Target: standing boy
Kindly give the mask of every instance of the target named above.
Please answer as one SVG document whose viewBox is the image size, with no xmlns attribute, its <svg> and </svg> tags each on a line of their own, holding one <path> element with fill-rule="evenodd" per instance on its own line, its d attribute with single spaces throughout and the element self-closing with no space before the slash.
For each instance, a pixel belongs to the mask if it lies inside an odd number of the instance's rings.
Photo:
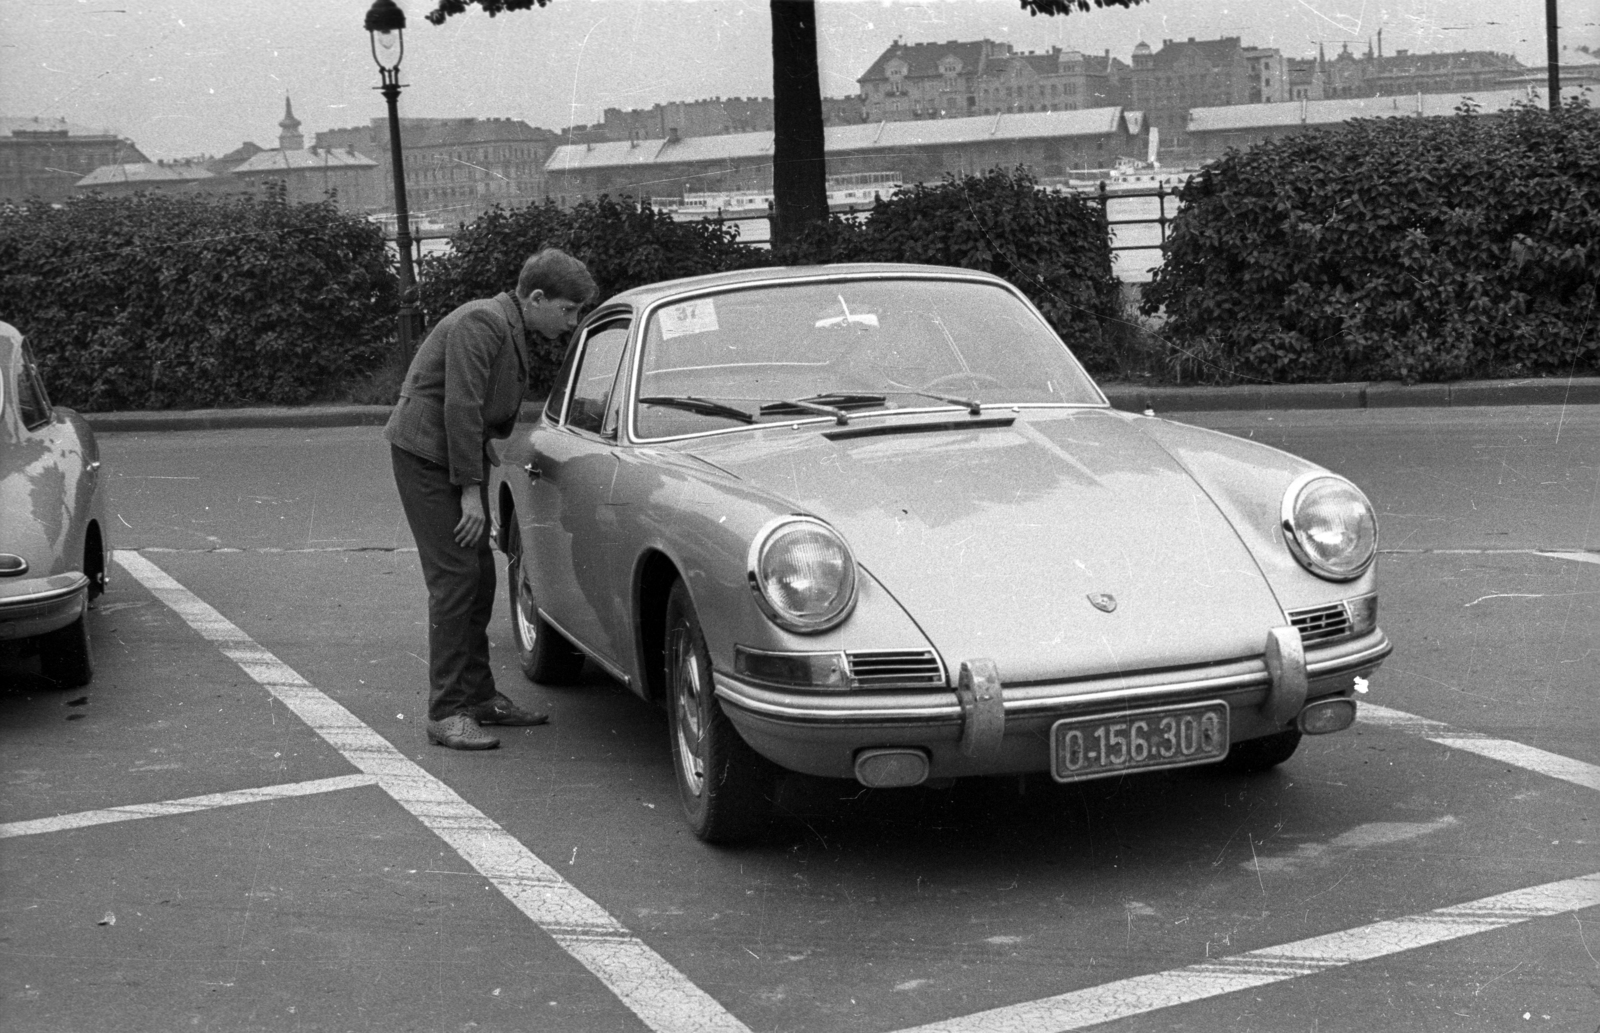
<svg viewBox="0 0 1600 1033">
<path fill-rule="evenodd" d="M 490 666 L 486 631 L 494 604 L 497 574 L 487 532 L 487 488 L 488 440 L 509 437 L 528 385 L 530 334 L 553 340 L 571 331 L 597 288 L 582 261 L 549 247 L 530 257 L 523 266 L 514 292 L 464 304 L 444 317 L 430 332 L 411 362 L 397 404 L 385 427 L 402 506 L 416 542 L 428 594 L 430 691 L 426 734 L 431 742 L 454 749 L 490 749 L 500 744 L 481 725 L 525 726 L 546 723 L 548 715 L 524 709 L 496 690 Z"/>
</svg>

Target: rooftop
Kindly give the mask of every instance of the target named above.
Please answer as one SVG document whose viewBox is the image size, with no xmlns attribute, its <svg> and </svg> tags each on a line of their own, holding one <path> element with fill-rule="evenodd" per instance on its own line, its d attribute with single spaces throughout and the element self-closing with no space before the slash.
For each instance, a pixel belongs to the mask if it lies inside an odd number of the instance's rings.
<svg viewBox="0 0 1600 1033">
<path fill-rule="evenodd" d="M 953 119 L 890 121 L 868 124 L 826 127 L 824 147 L 827 153 L 996 142 L 1002 140 L 1048 139 L 1079 136 L 1092 137 L 1121 132 L 1137 134 L 1142 113 L 1125 111 L 1119 106 L 1072 111 L 1012 113 Z M 545 167 L 551 172 L 772 157 L 774 132 L 761 132 L 663 140 L 600 142 L 556 147 Z"/>
</svg>

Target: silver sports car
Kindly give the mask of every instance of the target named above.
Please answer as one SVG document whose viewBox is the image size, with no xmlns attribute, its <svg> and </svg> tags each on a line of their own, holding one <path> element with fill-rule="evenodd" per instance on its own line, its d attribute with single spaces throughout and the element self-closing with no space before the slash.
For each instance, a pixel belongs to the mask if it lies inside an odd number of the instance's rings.
<svg viewBox="0 0 1600 1033">
<path fill-rule="evenodd" d="M 93 669 L 87 617 L 89 602 L 104 590 L 109 552 L 105 529 L 105 495 L 96 438 L 84 418 L 72 410 L 52 405 L 28 345 L 16 327 L 0 322 L 0 646 L 9 651 L 20 644 L 38 653 L 42 675 L 60 687 L 78 687 L 91 681 Z"/>
<path fill-rule="evenodd" d="M 737 840 L 761 827 L 780 768 L 889 788 L 965 776 L 1048 771 L 1061 782 L 1210 763 L 1251 771 L 1286 761 L 1304 735 L 1337 732 L 1355 720 L 1354 695 L 1392 648 L 1376 624 L 1375 512 L 1356 485 L 1279 450 L 1187 425 L 1115 411 L 1030 301 L 1001 278 L 965 270 L 903 265 L 854 265 L 746 271 L 654 284 L 606 300 L 580 326 L 540 418 L 513 433 L 492 481 L 498 544 L 507 556 L 515 638 L 525 674 L 545 684 L 574 679 L 586 657 L 638 694 L 666 706 L 679 791 L 690 827 L 706 841 Z"/>
</svg>

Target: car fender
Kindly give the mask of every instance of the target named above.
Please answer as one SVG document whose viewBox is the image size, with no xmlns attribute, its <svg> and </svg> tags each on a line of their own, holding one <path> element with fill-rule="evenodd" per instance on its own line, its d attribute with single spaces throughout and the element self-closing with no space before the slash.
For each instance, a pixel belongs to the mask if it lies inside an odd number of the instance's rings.
<svg viewBox="0 0 1600 1033">
<path fill-rule="evenodd" d="M 650 684 L 651 622 L 659 619 L 664 605 L 662 563 L 684 582 L 695 605 L 714 668 L 732 671 L 736 644 L 765 651 L 828 652 L 858 649 L 932 649 L 932 645 L 895 599 L 858 563 L 856 606 L 842 623 L 824 632 L 803 635 L 779 627 L 763 614 L 748 575 L 748 560 L 752 544 L 774 520 L 787 515 L 813 516 L 780 495 L 755 487 L 694 456 L 662 450 L 640 449 L 623 456 L 613 500 L 628 513 L 621 545 L 629 566 L 627 580 L 634 626 L 635 662 L 641 687 Z"/>
<path fill-rule="evenodd" d="M 1204 490 L 1235 529 L 1264 574 L 1285 611 L 1327 604 L 1376 591 L 1376 563 L 1352 582 L 1333 582 L 1312 574 L 1295 559 L 1285 539 L 1280 517 L 1283 496 L 1295 478 L 1308 473 L 1330 473 L 1325 468 L 1271 446 L 1215 431 L 1151 417 L 1129 415 L 1128 419 L 1172 456 Z"/>
</svg>

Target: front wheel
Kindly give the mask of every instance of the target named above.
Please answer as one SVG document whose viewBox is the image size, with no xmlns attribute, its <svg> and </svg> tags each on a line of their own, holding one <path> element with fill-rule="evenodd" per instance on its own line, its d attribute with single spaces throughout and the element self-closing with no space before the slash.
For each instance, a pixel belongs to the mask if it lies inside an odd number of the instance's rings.
<svg viewBox="0 0 1600 1033">
<path fill-rule="evenodd" d="M 509 518 L 506 541 L 508 594 L 514 642 L 521 670 L 530 681 L 546 685 L 572 684 L 580 678 L 585 655 L 550 626 L 539 614 L 527 573 L 519 527 L 513 512 Z"/>
<path fill-rule="evenodd" d="M 1302 738 L 1302 733 L 1297 730 L 1291 730 L 1234 744 L 1230 749 L 1228 756 L 1218 765 L 1221 770 L 1237 773 L 1252 773 L 1265 771 L 1285 762 L 1294 754 Z"/>
<path fill-rule="evenodd" d="M 60 688 L 75 688 L 89 684 L 93 675 L 93 662 L 87 618 L 87 605 L 85 601 L 79 616 L 72 624 L 40 636 L 38 641 L 41 670 L 42 675 Z"/>
<path fill-rule="evenodd" d="M 744 742 L 714 696 L 708 650 L 686 587 L 680 580 L 670 590 L 665 625 L 667 703 L 672 753 L 680 798 L 688 823 L 697 837 L 709 843 L 731 843 L 757 836 L 769 822 L 777 769 Z"/>
</svg>

